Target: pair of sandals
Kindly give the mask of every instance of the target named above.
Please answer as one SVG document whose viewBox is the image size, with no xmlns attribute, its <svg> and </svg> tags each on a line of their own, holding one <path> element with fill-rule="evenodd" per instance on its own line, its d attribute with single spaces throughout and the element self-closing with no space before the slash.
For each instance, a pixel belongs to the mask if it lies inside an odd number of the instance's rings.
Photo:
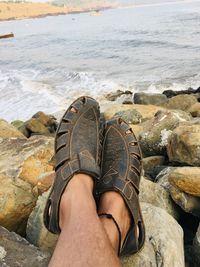
<svg viewBox="0 0 200 267">
<path fill-rule="evenodd" d="M 48 198 L 44 212 L 44 224 L 49 231 L 56 234 L 60 233 L 59 220 L 59 207 L 61 198 L 66 186 L 73 177 L 74 174 L 81 173 L 90 175 L 94 180 L 94 197 L 98 206 L 99 198 L 103 193 L 110 191 L 116 191 L 122 196 L 130 212 L 131 218 L 131 226 L 121 247 L 119 243 L 119 255 L 129 255 L 137 252 L 142 248 L 145 238 L 145 229 L 138 198 L 141 169 L 141 154 L 139 146 L 134 134 L 128 124 L 119 118 L 103 123 L 101 121 L 99 104 L 92 98 L 84 96 L 76 99 L 64 114 L 58 127 L 55 140 L 56 176 L 52 189 Z M 108 218 L 113 219 L 119 232 L 119 241 L 121 238 L 120 229 L 112 215 L 108 214 L 102 214 Z"/>
</svg>

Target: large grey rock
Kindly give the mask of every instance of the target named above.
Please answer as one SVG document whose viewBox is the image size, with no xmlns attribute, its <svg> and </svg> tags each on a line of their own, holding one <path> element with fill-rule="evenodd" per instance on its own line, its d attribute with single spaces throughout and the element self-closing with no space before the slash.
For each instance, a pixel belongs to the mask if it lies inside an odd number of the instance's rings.
<svg viewBox="0 0 200 267">
<path fill-rule="evenodd" d="M 135 255 L 128 257 L 122 258 L 123 267 L 135 267 L 133 266 L 142 267 L 178 267 L 185 267 L 184 261 L 183 240 L 183 233 L 182 229 L 178 223 L 167 212 L 160 208 L 151 205 L 146 203 L 142 203 L 142 210 L 144 218 L 146 229 L 146 241 L 143 250 L 139 253 Z"/>
<path fill-rule="evenodd" d="M 50 255 L 47 253 L 42 252 L 37 248 L 30 244 L 24 239 L 18 235 L 12 232 L 12 233 L 0 226 L 0 266 L 3 267 L 47 267 L 48 265 Z"/>
<path fill-rule="evenodd" d="M 160 185 L 151 181 L 148 180 L 142 177 L 140 187 L 140 201 L 143 202 L 148 203 L 152 205 L 163 209 L 169 213 L 172 216 L 177 219 L 179 218 L 179 212 L 177 208 L 177 207 L 172 200 L 170 195 L 169 192 Z"/>
<path fill-rule="evenodd" d="M 163 94 L 153 94 L 141 92 L 142 93 L 135 93 L 134 96 L 134 102 L 135 104 L 152 105 L 158 105 L 156 106 L 162 105 L 162 104 L 167 102 L 168 101 L 167 97 Z"/>
<path fill-rule="evenodd" d="M 174 129 L 178 126 L 180 122 L 186 121 L 191 119 L 191 116 L 187 113 L 183 111 L 179 111 L 178 110 L 174 111 L 160 111 L 155 114 L 155 117 L 147 123 L 144 130 L 139 136 L 139 140 L 143 154 L 146 156 L 161 155 L 166 155 L 166 147 L 168 143 L 168 139 Z"/>
<path fill-rule="evenodd" d="M 170 161 L 173 162 L 177 162 L 183 164 L 195 166 L 200 166 L 200 124 L 189 125 L 185 124 L 181 125 L 175 129 L 169 137 L 168 142 L 167 149 L 167 153 Z"/>
<path fill-rule="evenodd" d="M 113 117 L 119 117 L 126 121 L 127 123 L 132 124 L 136 124 L 140 123 L 142 119 L 142 116 L 137 110 L 131 109 L 127 110 L 123 110 L 115 113 Z"/>
</svg>

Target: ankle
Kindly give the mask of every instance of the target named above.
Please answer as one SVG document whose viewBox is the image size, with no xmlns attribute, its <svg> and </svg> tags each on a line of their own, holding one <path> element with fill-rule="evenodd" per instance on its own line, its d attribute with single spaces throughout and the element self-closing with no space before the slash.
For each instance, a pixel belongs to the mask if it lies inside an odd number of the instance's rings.
<svg viewBox="0 0 200 267">
<path fill-rule="evenodd" d="M 116 221 L 119 227 L 121 234 L 121 240 L 123 244 L 123 242 L 130 227 L 131 223 L 131 217 L 128 209 L 121 195 L 116 192 L 107 192 L 102 195 L 102 196 L 100 200 L 100 204 L 98 213 L 104 213 L 111 214 Z M 119 235 L 115 224 L 113 223 L 112 222 L 112 227 L 116 228 L 115 234 Z M 107 219 L 103 218 L 103 222 Z"/>
<path fill-rule="evenodd" d="M 69 219 L 71 212 L 77 208 L 84 206 L 82 205 L 86 205 L 89 207 L 93 208 L 94 204 L 93 191 L 94 184 L 93 179 L 89 176 L 85 174 L 75 174 L 71 180 L 69 182 L 62 195 L 60 203 L 60 228 L 62 229 L 64 224 L 65 225 L 66 225 Z M 95 208 L 96 210 L 96 205 Z"/>
</svg>

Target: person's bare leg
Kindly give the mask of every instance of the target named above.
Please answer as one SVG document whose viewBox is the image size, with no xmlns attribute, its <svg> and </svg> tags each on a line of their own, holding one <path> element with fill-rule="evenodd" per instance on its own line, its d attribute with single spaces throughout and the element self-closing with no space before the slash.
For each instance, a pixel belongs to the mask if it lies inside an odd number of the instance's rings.
<svg viewBox="0 0 200 267">
<path fill-rule="evenodd" d="M 121 235 L 121 241 L 120 248 L 122 244 L 130 227 L 131 222 L 131 218 L 130 213 L 122 197 L 119 193 L 112 191 L 111 192 L 107 192 L 101 195 L 98 213 L 100 214 L 104 213 L 112 215 L 116 221 L 120 229 Z M 100 217 L 100 219 L 104 228 L 115 251 L 118 252 L 119 248 L 119 233 L 115 224 L 113 221 L 105 217 Z M 139 236 L 139 231 L 137 228 L 137 233 Z"/>
<path fill-rule="evenodd" d="M 116 253 L 113 248 L 104 228 L 97 214 L 96 207 L 92 192 L 93 192 L 93 181 L 91 177 L 83 174 L 78 174 L 73 177 L 67 186 L 62 196 L 60 206 L 60 222 L 61 232 L 51 260 L 48 267 L 81 267 L 85 266 L 90 267 L 120 267 L 121 265 Z"/>
</svg>

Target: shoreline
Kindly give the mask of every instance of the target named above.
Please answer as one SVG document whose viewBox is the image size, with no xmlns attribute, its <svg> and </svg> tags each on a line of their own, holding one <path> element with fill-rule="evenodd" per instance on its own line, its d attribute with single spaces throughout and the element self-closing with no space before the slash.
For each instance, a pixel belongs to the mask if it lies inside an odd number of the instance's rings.
<svg viewBox="0 0 200 267">
<path fill-rule="evenodd" d="M 88 13 L 96 11 L 101 11 L 109 9 L 115 8 L 115 6 L 109 5 L 98 6 L 98 5 L 91 8 L 87 7 L 80 9 L 79 9 L 75 7 L 61 7 L 45 3 L 0 3 L 0 22 L 6 21 L 19 20 L 29 19 L 40 18 L 51 16 L 68 15 L 73 14 Z"/>
</svg>

